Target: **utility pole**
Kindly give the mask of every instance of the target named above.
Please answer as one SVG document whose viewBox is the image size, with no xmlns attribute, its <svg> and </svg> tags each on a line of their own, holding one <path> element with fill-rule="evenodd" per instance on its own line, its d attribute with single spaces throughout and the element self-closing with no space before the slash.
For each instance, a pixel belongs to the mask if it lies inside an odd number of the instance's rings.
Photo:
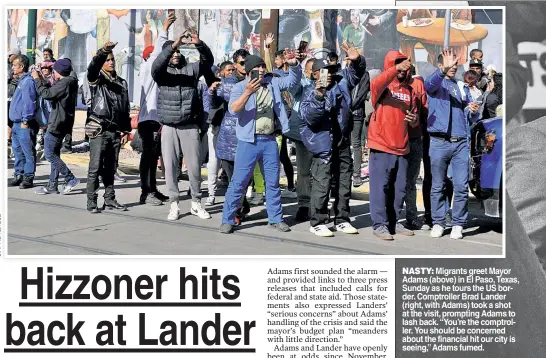
<svg viewBox="0 0 546 358">
<path fill-rule="evenodd" d="M 29 59 L 30 66 L 31 65 L 35 64 L 36 54 L 35 50 L 36 48 L 36 38 L 37 16 L 37 9 L 28 9 L 28 24 L 27 39 L 26 54 Z"/>
<path fill-rule="evenodd" d="M 450 39 L 450 34 L 451 14 L 451 9 L 446 9 L 445 18 L 444 37 L 444 49 L 448 48 L 449 47 Z"/>
</svg>

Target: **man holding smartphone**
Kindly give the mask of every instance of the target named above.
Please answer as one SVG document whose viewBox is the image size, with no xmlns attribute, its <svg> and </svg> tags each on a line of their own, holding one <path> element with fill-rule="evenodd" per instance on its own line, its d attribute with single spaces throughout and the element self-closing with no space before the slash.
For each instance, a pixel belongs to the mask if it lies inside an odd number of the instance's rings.
<svg viewBox="0 0 546 358">
<path fill-rule="evenodd" d="M 287 61 L 289 65 L 289 75 L 285 77 L 264 76 L 266 72 L 266 65 L 263 59 L 257 56 L 251 55 L 246 57 L 245 62 L 246 79 L 234 85 L 232 89 L 228 106 L 229 112 L 237 118 L 236 132 L 238 141 L 233 175 L 227 191 L 223 209 L 222 225 L 219 232 L 227 234 L 232 233 L 236 215 L 239 208 L 241 199 L 245 192 L 257 162 L 263 163 L 262 172 L 266 181 L 266 194 L 267 202 L 266 207 L 268 214 L 270 227 L 283 232 L 291 231 L 288 225 L 283 222 L 282 214 L 281 193 L 279 184 L 280 164 L 279 155 L 275 133 L 281 130 L 285 134 L 289 129 L 289 121 L 281 92 L 297 86 L 301 79 L 301 67 L 297 59 L 293 58 Z"/>
<path fill-rule="evenodd" d="M 458 59 L 452 50 L 445 50 L 438 57 L 438 70 L 426 79 L 425 84 L 429 102 L 429 113 L 427 127 L 430 138 L 430 153 L 432 180 L 431 199 L 433 227 L 431 233 L 431 237 L 438 238 L 443 236 L 446 220 L 446 203 L 444 189 L 448 166 L 452 164 L 454 196 L 452 215 L 452 224 L 451 239 L 463 239 L 463 228 L 466 223 L 468 216 L 469 144 L 470 130 L 469 123 L 479 119 L 479 104 L 474 102 L 469 103 L 464 101 L 460 90 L 454 78 L 457 70 Z"/>
<path fill-rule="evenodd" d="M 354 47 L 344 43 L 343 47 L 352 63 L 339 74 L 337 64 L 331 64 L 327 59 L 315 60 L 312 66 L 312 74 L 315 84 L 306 88 L 300 108 L 300 114 L 303 122 L 300 128 L 301 137 L 305 146 L 313 155 L 311 167 L 312 187 L 310 205 L 310 232 L 321 237 L 329 237 L 334 235 L 328 227 L 330 219 L 328 207 L 331 184 L 335 183 L 334 193 L 335 201 L 334 206 L 335 218 L 334 222 L 336 230 L 347 234 L 355 234 L 359 232 L 350 224 L 349 213 L 349 202 L 351 195 L 351 181 L 353 166 L 350 147 L 351 119 L 349 114 L 351 102 L 350 92 L 359 82 L 363 72 L 359 70 L 359 64 L 365 60 Z"/>
</svg>

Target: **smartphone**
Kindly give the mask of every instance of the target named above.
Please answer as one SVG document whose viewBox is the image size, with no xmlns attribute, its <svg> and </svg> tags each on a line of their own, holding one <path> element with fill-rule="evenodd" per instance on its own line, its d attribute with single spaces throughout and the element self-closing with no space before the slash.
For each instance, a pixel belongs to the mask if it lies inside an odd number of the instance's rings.
<svg viewBox="0 0 546 358">
<path fill-rule="evenodd" d="M 175 9 L 169 9 L 168 11 L 168 15 L 175 14 Z"/>
<path fill-rule="evenodd" d="M 308 42 L 303 40 L 299 42 L 298 50 L 301 55 L 307 51 Z"/>
<path fill-rule="evenodd" d="M 323 68 L 323 69 L 320 70 L 320 83 L 323 88 L 327 87 L 328 81 L 328 76 L 329 72 L 328 69 Z"/>
<path fill-rule="evenodd" d="M 251 80 L 259 79 L 259 72 L 258 70 L 255 70 L 251 71 Z"/>
<path fill-rule="evenodd" d="M 475 100 L 477 101 L 473 101 L 473 103 L 480 104 L 480 105 L 484 102 L 481 100 Z"/>
</svg>

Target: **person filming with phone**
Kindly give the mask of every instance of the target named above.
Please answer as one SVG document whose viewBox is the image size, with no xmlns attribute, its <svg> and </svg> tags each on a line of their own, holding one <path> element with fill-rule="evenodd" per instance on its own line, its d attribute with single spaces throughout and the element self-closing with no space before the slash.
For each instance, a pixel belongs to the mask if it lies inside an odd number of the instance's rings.
<svg viewBox="0 0 546 358">
<path fill-rule="evenodd" d="M 328 206 L 331 184 L 335 182 L 334 195 L 335 229 L 346 234 L 357 234 L 358 232 L 350 223 L 349 212 L 349 202 L 351 195 L 351 183 L 353 168 L 353 161 L 351 156 L 350 139 L 352 128 L 352 120 L 349 113 L 351 104 L 351 91 L 359 82 L 365 68 L 358 66 L 366 60 L 360 55 L 355 47 L 343 42 L 342 47 L 351 61 L 350 65 L 338 74 L 338 64 L 332 64 L 326 59 L 315 60 L 312 66 L 312 78 L 315 84 L 305 89 L 300 107 L 302 122 L 300 129 L 301 138 L 305 146 L 313 155 L 311 166 L 312 185 L 310 204 L 310 232 L 321 237 L 329 237 L 334 236 L 328 226 L 330 219 Z"/>
<path fill-rule="evenodd" d="M 285 133 L 289 131 L 289 120 L 281 92 L 289 90 L 300 83 L 302 71 L 296 56 L 287 60 L 289 67 L 289 75 L 285 77 L 276 77 L 266 73 L 266 64 L 262 58 L 254 55 L 245 57 L 245 65 L 246 79 L 234 85 L 231 92 L 228 107 L 230 113 L 237 117 L 236 133 L 238 141 L 236 152 L 233 175 L 227 191 L 223 209 L 222 224 L 220 228 L 221 233 L 229 234 L 233 232 L 233 227 L 236 223 L 235 219 L 241 199 L 253 174 L 255 165 L 259 162 L 262 166 L 261 170 L 266 182 L 266 206 L 270 226 L 282 232 L 290 231 L 289 226 L 283 222 L 280 185 L 279 186 L 280 164 L 279 153 L 275 133 L 281 132 Z"/>
<path fill-rule="evenodd" d="M 428 94 L 429 108 L 427 127 L 430 136 L 430 154 L 432 181 L 431 196 L 431 202 L 433 226 L 430 237 L 439 238 L 443 235 L 446 224 L 446 203 L 444 189 L 447 171 L 450 163 L 452 167 L 454 195 L 452 214 L 452 230 L 450 235 L 452 239 L 463 239 L 463 228 L 467 221 L 468 215 L 468 190 L 470 154 L 469 140 L 470 136 L 470 123 L 478 120 L 480 103 L 476 102 L 467 95 L 465 100 L 455 78 L 459 60 L 451 49 L 446 49 L 438 57 L 438 69 L 425 80 L 425 88 Z"/>
</svg>

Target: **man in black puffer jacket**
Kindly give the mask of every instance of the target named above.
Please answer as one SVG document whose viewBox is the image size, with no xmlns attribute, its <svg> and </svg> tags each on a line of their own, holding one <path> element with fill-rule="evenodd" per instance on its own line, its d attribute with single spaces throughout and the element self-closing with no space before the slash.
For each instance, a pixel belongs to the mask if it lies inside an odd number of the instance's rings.
<svg viewBox="0 0 546 358">
<path fill-rule="evenodd" d="M 127 82 L 115 73 L 115 58 L 112 51 L 117 43 L 107 42 L 104 47 L 98 50 L 88 67 L 87 74 L 91 95 L 91 104 L 88 111 L 89 115 L 86 126 L 95 121 L 100 123 L 101 128 L 98 135 L 89 139 L 90 155 L 87 183 L 87 210 L 93 213 L 98 212 L 97 202 L 99 185 L 99 172 L 102 178 L 105 189 L 103 208 L 126 210 L 125 206 L 118 203 L 115 198 L 114 183 L 114 177 L 116 170 L 116 158 L 121 145 L 121 133 L 131 132 L 130 105 Z"/>
<path fill-rule="evenodd" d="M 202 206 L 200 189 L 201 179 L 201 157 L 200 153 L 201 143 L 200 134 L 205 135 L 207 125 L 202 115 L 204 105 L 199 101 L 198 90 L 198 82 L 200 77 L 208 73 L 214 61 L 213 55 L 207 45 L 198 38 L 197 31 L 187 31 L 174 41 L 167 41 L 163 46 L 163 51 L 152 64 L 152 77 L 157 82 L 159 90 L 158 99 L 158 120 L 163 125 L 161 137 L 161 148 L 165 169 L 165 175 L 170 203 L 169 220 L 177 220 L 179 216 L 179 207 L 178 168 L 180 157 L 183 153 L 187 165 L 192 197 L 191 214 L 207 220 L 210 216 Z M 200 53 L 200 62 L 187 63 L 185 57 L 180 54 L 179 47 L 185 40 L 187 44 L 193 44 Z"/>
</svg>

